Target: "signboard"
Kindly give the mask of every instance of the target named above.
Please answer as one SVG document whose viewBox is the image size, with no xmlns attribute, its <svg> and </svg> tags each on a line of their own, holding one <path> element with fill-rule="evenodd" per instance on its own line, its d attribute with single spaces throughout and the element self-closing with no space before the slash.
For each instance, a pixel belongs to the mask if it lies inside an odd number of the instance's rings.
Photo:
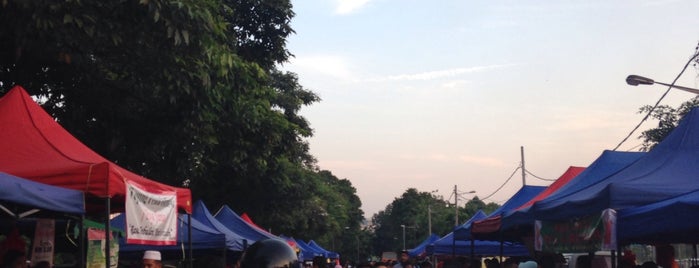
<svg viewBox="0 0 699 268">
<path fill-rule="evenodd" d="M 91 268 L 105 268 L 106 264 L 106 259 L 104 255 L 106 240 L 105 232 L 103 229 L 87 228 L 87 235 L 88 240 L 87 249 L 87 254 L 86 267 Z M 112 268 L 116 268 L 118 264 L 118 258 L 119 244 L 110 233 L 110 265 Z"/>
<path fill-rule="evenodd" d="M 612 209 L 607 209 L 599 214 L 584 217 L 569 221 L 542 221 L 536 220 L 534 229 L 535 241 L 535 250 L 547 252 L 591 252 L 603 250 L 616 250 L 616 212 Z"/>
<path fill-rule="evenodd" d="M 53 258 L 55 247 L 54 239 L 55 235 L 55 221 L 52 219 L 38 219 L 36 223 L 35 233 L 32 245 L 31 263 L 36 264 L 43 261 L 48 262 L 50 267 L 54 266 L 53 265 Z"/>
<path fill-rule="evenodd" d="M 144 190 L 136 184 L 131 182 L 126 182 L 127 194 L 125 205 L 126 235 L 128 244 L 163 245 L 175 245 L 177 241 L 177 196 L 175 192 L 171 192 L 151 193 Z"/>
</svg>

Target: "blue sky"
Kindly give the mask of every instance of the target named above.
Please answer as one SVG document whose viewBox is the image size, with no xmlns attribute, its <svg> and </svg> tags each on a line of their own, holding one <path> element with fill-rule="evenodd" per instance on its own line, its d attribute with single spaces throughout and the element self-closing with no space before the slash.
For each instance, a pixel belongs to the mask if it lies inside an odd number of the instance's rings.
<svg viewBox="0 0 699 268">
<path fill-rule="evenodd" d="M 296 57 L 282 68 L 298 73 L 301 84 L 319 95 L 323 100 L 301 110 L 316 132 L 310 140 L 312 154 L 317 157 L 320 168 L 332 171 L 338 177 L 350 180 L 357 190 L 367 217 L 381 210 L 409 187 L 428 192 L 435 190 L 446 199 L 456 184 L 461 192 L 474 190 L 480 198 L 493 194 L 520 163 L 520 146 L 524 146 L 527 171 L 547 179 L 556 179 L 570 166 L 588 166 L 604 149 L 613 149 L 640 121 L 639 107 L 654 104 L 666 88 L 661 86 L 626 86 L 625 77 L 630 74 L 643 75 L 662 82 L 671 82 L 694 52 L 699 40 L 699 1 L 656 0 L 652 1 L 584 1 L 342 0 L 292 0 L 296 16 L 291 22 L 297 33 L 288 40 L 288 48 Z M 508 184 L 486 201 L 503 203 L 522 186 L 519 172 Z M 698 69 L 690 66 L 677 84 L 697 88 Z M 673 90 L 662 103 L 674 106 L 692 97 L 691 93 Z M 619 150 L 629 150 L 639 145 L 640 129 Z M 547 186 L 550 182 L 527 176 L 527 184 Z M 640 130 L 652 128 L 655 122 L 646 122 Z"/>
</svg>

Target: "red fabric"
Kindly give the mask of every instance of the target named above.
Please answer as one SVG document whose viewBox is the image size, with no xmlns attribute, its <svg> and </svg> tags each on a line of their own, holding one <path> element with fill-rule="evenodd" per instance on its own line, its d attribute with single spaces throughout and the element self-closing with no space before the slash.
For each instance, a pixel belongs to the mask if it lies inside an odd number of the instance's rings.
<svg viewBox="0 0 699 268">
<path fill-rule="evenodd" d="M 570 166 L 559 178 L 548 187 L 527 202 L 515 209 L 518 210 L 526 208 L 530 206 L 535 202 L 544 199 L 555 192 L 575 177 L 585 169 L 584 167 L 578 167 Z M 493 233 L 500 230 L 502 217 L 500 214 L 496 216 L 487 218 L 479 221 L 475 221 L 471 226 L 471 232 L 479 234 L 484 233 Z"/>
<path fill-rule="evenodd" d="M 487 218 L 479 221 L 475 221 L 471 226 L 471 232 L 480 234 L 481 233 L 493 233 L 499 231 L 501 226 L 501 215 L 497 215 L 497 216 Z"/>
<path fill-rule="evenodd" d="M 24 178 L 52 185 L 79 190 L 98 197 L 111 197 L 123 202 L 126 191 L 125 181 L 130 180 L 146 187 L 147 191 L 155 193 L 170 192 L 176 192 L 178 197 L 178 207 L 191 214 L 191 190 L 184 188 L 178 188 L 153 181 L 129 171 L 115 164 L 94 152 L 74 137 L 61 126 L 33 100 L 22 87 L 16 86 L 0 99 L 0 130 L 0 171 Z"/>
<path fill-rule="evenodd" d="M 585 167 L 580 167 L 570 166 L 560 177 L 549 186 L 536 196 L 527 202 L 516 209 L 517 210 L 523 209 L 531 206 L 536 202 L 541 200 L 547 197 L 555 192 L 583 171 L 585 170 Z"/>
<path fill-rule="evenodd" d="M 268 233 L 265 229 L 255 224 L 249 216 L 244 211 L 240 217 L 246 222 L 252 226 L 256 227 L 257 228 Z"/>
</svg>

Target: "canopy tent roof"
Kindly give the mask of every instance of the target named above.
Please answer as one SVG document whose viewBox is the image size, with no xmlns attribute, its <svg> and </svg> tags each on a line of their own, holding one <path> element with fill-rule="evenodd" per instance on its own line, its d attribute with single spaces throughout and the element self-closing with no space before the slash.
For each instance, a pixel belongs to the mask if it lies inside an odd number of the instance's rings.
<svg viewBox="0 0 699 268">
<path fill-rule="evenodd" d="M 484 234 L 497 232 L 500 228 L 502 215 L 506 212 L 521 206 L 546 189 L 546 186 L 537 186 L 525 185 L 499 208 L 492 213 L 485 219 L 476 221 L 472 224 L 470 232 L 477 238 L 476 234 Z"/>
<path fill-rule="evenodd" d="M 209 211 L 201 199 L 194 203 L 194 208 L 192 213 L 192 217 L 200 222 L 209 228 L 221 233 L 225 234 L 226 243 L 228 246 L 227 248 L 234 251 L 242 251 L 249 245 L 253 243 L 253 241 L 250 241 L 238 234 L 234 232 L 229 229 L 223 224 L 216 219 Z"/>
<path fill-rule="evenodd" d="M 426 251 L 426 247 L 436 241 L 440 239 L 440 236 L 439 236 L 435 234 L 430 234 L 430 236 L 429 236 L 418 245 L 412 249 L 408 250 L 408 255 L 412 257 L 416 257 L 421 255 L 425 253 Z"/>
<path fill-rule="evenodd" d="M 329 251 L 323 248 L 314 241 L 312 240 L 310 240 L 308 244 L 308 246 L 317 251 L 323 253 L 325 257 L 329 258 L 336 259 L 340 257 L 338 253 Z"/>
<path fill-rule="evenodd" d="M 150 250 L 156 250 L 163 251 L 189 249 L 189 235 L 188 220 L 189 216 L 186 214 L 179 214 L 177 225 L 177 245 L 161 246 L 148 245 L 126 244 L 124 236 L 119 239 L 120 245 L 118 250 L 128 252 Z M 192 249 L 221 249 L 229 247 L 226 243 L 226 238 L 224 234 L 206 226 L 192 217 L 191 223 L 192 233 Z M 116 229 L 126 230 L 125 214 L 123 213 L 110 221 L 111 226 Z"/>
<path fill-rule="evenodd" d="M 622 152 L 605 150 L 597 159 L 590 164 L 590 166 L 566 183 L 560 186 L 558 189 L 542 199 L 528 205 L 531 206 L 519 208 L 508 212 L 503 216 L 502 230 L 506 230 L 512 228 L 518 225 L 531 224 L 535 219 L 533 213 L 539 202 L 545 201 L 566 196 L 594 184 L 628 166 L 646 154 L 643 152 Z"/>
<path fill-rule="evenodd" d="M 531 206 L 535 202 L 539 201 L 549 196 L 557 191 L 564 186 L 583 171 L 585 170 L 585 167 L 570 166 L 563 174 L 544 190 L 540 193 L 522 205 L 513 210 L 518 210 L 526 208 Z M 507 214 L 509 211 L 504 213 Z"/>
<path fill-rule="evenodd" d="M 496 241 L 470 240 L 463 240 L 455 239 L 455 232 L 451 232 L 443 237 L 428 245 L 427 244 L 426 250 L 427 254 L 444 255 L 452 254 L 459 255 L 469 255 L 472 253 L 476 255 L 500 255 L 501 243 Z M 522 256 L 530 254 L 524 245 L 509 242 L 502 243 L 503 255 L 508 256 Z M 456 229 L 463 227 L 462 230 L 467 230 L 469 226 L 475 222 L 486 218 L 485 214 L 480 210 L 466 222 Z"/>
<path fill-rule="evenodd" d="M 260 230 L 267 232 L 265 229 L 259 226 L 250 218 L 248 214 L 244 212 L 240 216 L 240 218 L 252 226 L 259 229 Z"/>
<path fill-rule="evenodd" d="M 14 217 L 22 217 L 24 213 L 18 213 L 13 207 L 19 205 L 22 210 L 27 209 L 37 209 L 46 210 L 54 212 L 81 215 L 85 213 L 84 194 L 79 191 L 40 183 L 24 179 L 8 174 L 0 172 L 0 208 L 9 213 Z"/>
<path fill-rule="evenodd" d="M 299 239 L 289 238 L 292 240 L 296 243 L 297 246 L 300 250 L 299 258 L 303 260 L 312 260 L 314 257 L 319 256 L 323 256 L 324 258 L 324 254 L 311 247 L 305 242 L 303 240 Z"/>
<path fill-rule="evenodd" d="M 189 189 L 173 187 L 153 181 L 124 169 L 94 152 L 74 137 L 62 127 L 32 99 L 22 87 L 16 86 L 0 99 L 0 128 L 12 131 L 0 131 L 0 138 L 0 171 L 31 180 L 52 185 L 78 190 L 99 197 L 116 197 L 123 201 L 126 191 L 125 181 L 131 181 L 145 188 L 147 192 L 157 193 L 172 192 L 177 193 L 178 206 L 185 211 L 191 212 L 191 193 Z"/>
<path fill-rule="evenodd" d="M 617 237 L 620 242 L 624 244 L 637 243 L 649 244 L 662 243 L 681 243 L 694 244 L 699 242 L 699 212 L 699 191 L 694 191 L 676 197 L 642 206 L 620 210 L 617 215 Z"/>
<path fill-rule="evenodd" d="M 471 238 L 471 230 L 473 222 L 485 219 L 487 216 L 482 210 L 478 210 L 472 217 L 463 224 L 454 228 L 453 232 L 452 232 L 457 240 L 470 240 Z"/>
<path fill-rule="evenodd" d="M 271 238 L 279 239 L 280 238 L 265 231 L 252 226 L 242 218 L 226 205 L 222 206 L 216 214 L 215 218 L 231 231 L 235 233 L 248 240 L 250 244 L 262 239 Z"/>
<path fill-rule="evenodd" d="M 588 215 L 609 208 L 618 210 L 652 203 L 694 191 L 699 189 L 699 180 L 695 177 L 699 172 L 699 109 L 694 108 L 682 119 L 677 127 L 660 143 L 644 156 L 622 170 L 588 187 L 564 197 L 548 201 L 542 201 L 537 204 L 536 218 L 546 220 L 559 220 Z"/>
</svg>

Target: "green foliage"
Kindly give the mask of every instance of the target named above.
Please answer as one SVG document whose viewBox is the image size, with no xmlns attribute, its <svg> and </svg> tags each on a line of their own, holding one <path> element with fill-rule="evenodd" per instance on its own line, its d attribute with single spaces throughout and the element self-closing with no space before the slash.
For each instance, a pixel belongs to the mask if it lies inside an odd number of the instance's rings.
<svg viewBox="0 0 699 268">
<path fill-rule="evenodd" d="M 215 211 L 221 204 L 229 204 L 237 213 L 247 212 L 261 225 L 278 233 L 311 239 L 322 238 L 326 242 L 342 233 L 346 226 L 357 232 L 363 215 L 355 190 L 349 181 L 337 179 L 328 171 L 316 171 L 306 138 L 313 135 L 309 122 L 299 114 L 300 109 L 320 100 L 316 94 L 302 87 L 294 73 L 279 71 L 276 66 L 287 61 L 291 54 L 286 48 L 286 38 L 294 32 L 289 23 L 294 14 L 289 0 L 258 1 L 254 0 L 188 0 L 50 1 L 29 1 L 8 0 L 0 2 L 0 94 L 19 84 L 43 101 L 43 107 L 75 136 L 100 154 L 124 167 L 149 178 L 173 185 L 191 187 L 195 199 L 202 199 Z"/>
<path fill-rule="evenodd" d="M 658 121 L 658 127 L 643 131 L 639 137 L 643 142 L 641 149 L 643 151 L 649 151 L 656 145 L 662 141 L 677 125 L 683 116 L 689 112 L 693 108 L 699 106 L 699 99 L 696 97 L 683 103 L 677 108 L 673 108 L 667 105 L 660 105 L 653 110 L 650 116 Z M 639 113 L 648 113 L 653 107 L 649 105 L 641 107 Z"/>
<path fill-rule="evenodd" d="M 432 233 L 442 236 L 453 230 L 456 211 L 452 203 L 428 192 L 419 192 L 413 188 L 409 188 L 382 211 L 372 216 L 372 224 L 376 238 L 373 242 L 374 252 L 393 251 L 401 250 L 403 246 L 403 224 L 405 228 L 405 240 L 406 248 L 411 248 L 417 245 L 430 235 L 430 221 Z M 492 202 L 487 204 L 475 197 L 459 208 L 459 223 L 461 224 L 473 216 L 478 210 L 482 210 L 486 213 L 490 213 L 500 206 Z M 428 211 L 431 211 L 431 221 L 429 216 Z"/>
</svg>

